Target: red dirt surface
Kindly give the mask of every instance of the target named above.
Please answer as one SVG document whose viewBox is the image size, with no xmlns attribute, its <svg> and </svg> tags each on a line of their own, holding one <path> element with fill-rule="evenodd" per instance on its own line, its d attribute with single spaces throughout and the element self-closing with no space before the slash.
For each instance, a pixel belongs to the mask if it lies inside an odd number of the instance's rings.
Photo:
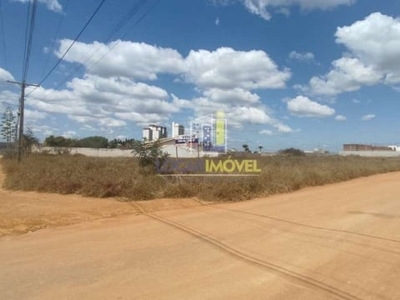
<svg viewBox="0 0 400 300">
<path fill-rule="evenodd" d="M 294 193 L 237 203 L 212 205 L 191 199 L 143 201 L 130 204 L 109 199 L 97 199 L 49 194 L 13 192 L 0 190 L 0 291 L 0 299 L 400 299 L 400 173 L 389 173 L 326 186 L 306 189 Z"/>
</svg>

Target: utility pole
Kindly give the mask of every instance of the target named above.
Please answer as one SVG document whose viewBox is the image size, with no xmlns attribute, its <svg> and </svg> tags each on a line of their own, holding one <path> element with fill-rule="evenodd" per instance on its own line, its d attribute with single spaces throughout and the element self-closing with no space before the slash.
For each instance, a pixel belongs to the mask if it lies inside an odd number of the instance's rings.
<svg viewBox="0 0 400 300">
<path fill-rule="evenodd" d="M 37 87 L 40 85 L 26 83 L 25 81 L 21 82 L 11 81 L 6 81 L 13 84 L 18 84 L 21 88 L 21 93 L 19 107 L 19 123 L 18 144 L 18 162 L 21 162 L 22 156 L 23 143 L 24 125 L 24 109 L 25 95 L 25 91 L 26 87 L 31 86 Z"/>
</svg>

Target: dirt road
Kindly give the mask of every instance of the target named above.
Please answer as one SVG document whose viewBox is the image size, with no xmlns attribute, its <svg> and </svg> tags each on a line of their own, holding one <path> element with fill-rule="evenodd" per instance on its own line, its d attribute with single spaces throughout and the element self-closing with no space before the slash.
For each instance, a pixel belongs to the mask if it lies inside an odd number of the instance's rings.
<svg viewBox="0 0 400 300">
<path fill-rule="evenodd" d="M 46 228 L 25 234 L 15 235 L 11 225 L 0 239 L 0 299 L 400 299 L 400 173 L 390 173 L 327 186 L 307 189 L 295 193 L 238 203 L 211 205 L 202 205 L 190 199 L 141 202 L 134 205 L 107 200 L 0 191 L 0 201 L 8 204 L 0 207 L 0 218 L 5 217 L 4 207 L 8 207 L 9 219 L 22 225 L 27 211 Z M 66 226 L 69 214 L 79 217 Z M 57 214 L 65 219 L 63 223 L 56 224 Z M 54 223 L 45 223 L 48 218 L 54 218 Z M 11 209 L 13 201 L 16 209 Z M 40 212 L 45 216 L 39 219 Z"/>
</svg>

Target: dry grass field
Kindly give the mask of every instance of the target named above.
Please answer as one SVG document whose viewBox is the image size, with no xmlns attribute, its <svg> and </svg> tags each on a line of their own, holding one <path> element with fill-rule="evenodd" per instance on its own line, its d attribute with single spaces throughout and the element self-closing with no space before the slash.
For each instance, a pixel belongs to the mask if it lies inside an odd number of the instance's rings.
<svg viewBox="0 0 400 300">
<path fill-rule="evenodd" d="M 58 156 L 44 155 L 30 155 L 20 164 L 13 160 L 2 159 L 2 164 L 6 177 L 3 185 L 6 190 L 33 191 L 66 194 L 75 194 L 100 198 L 115 197 L 125 200 L 145 200 L 161 198 L 169 198 L 196 197 L 203 200 L 218 201 L 237 201 L 273 195 L 278 193 L 291 192 L 305 187 L 316 186 L 349 180 L 355 178 L 400 170 L 400 158 L 372 158 L 332 156 L 324 157 L 294 157 L 286 156 L 258 157 L 258 165 L 262 170 L 259 177 L 219 178 L 192 177 L 166 178 L 141 172 L 137 160 L 133 158 L 96 158 L 80 156 L 62 155 Z"/>
</svg>

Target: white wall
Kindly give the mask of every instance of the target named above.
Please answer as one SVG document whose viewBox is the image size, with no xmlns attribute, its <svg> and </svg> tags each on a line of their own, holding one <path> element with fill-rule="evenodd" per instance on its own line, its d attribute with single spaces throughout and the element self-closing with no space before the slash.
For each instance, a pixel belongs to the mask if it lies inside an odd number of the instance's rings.
<svg viewBox="0 0 400 300">
<path fill-rule="evenodd" d="M 339 152 L 339 155 L 346 156 L 353 155 L 367 157 L 400 157 L 400 151 L 343 151 Z"/>
<path fill-rule="evenodd" d="M 59 150 L 63 150 L 69 151 L 70 154 L 80 154 L 91 157 L 134 157 L 132 150 L 113 149 L 103 148 L 99 149 L 93 148 L 77 148 L 73 147 L 69 148 L 45 147 L 36 147 L 32 149 L 32 152 L 43 152 L 45 151 L 53 154 L 57 154 Z M 218 153 L 203 153 L 202 151 L 198 154 L 196 149 L 191 149 L 185 146 L 165 145 L 161 147 L 163 151 L 169 153 L 171 158 L 172 157 L 176 158 L 177 153 L 179 158 L 197 158 L 198 156 L 203 157 L 204 155 L 211 156 L 218 156 Z"/>
</svg>

